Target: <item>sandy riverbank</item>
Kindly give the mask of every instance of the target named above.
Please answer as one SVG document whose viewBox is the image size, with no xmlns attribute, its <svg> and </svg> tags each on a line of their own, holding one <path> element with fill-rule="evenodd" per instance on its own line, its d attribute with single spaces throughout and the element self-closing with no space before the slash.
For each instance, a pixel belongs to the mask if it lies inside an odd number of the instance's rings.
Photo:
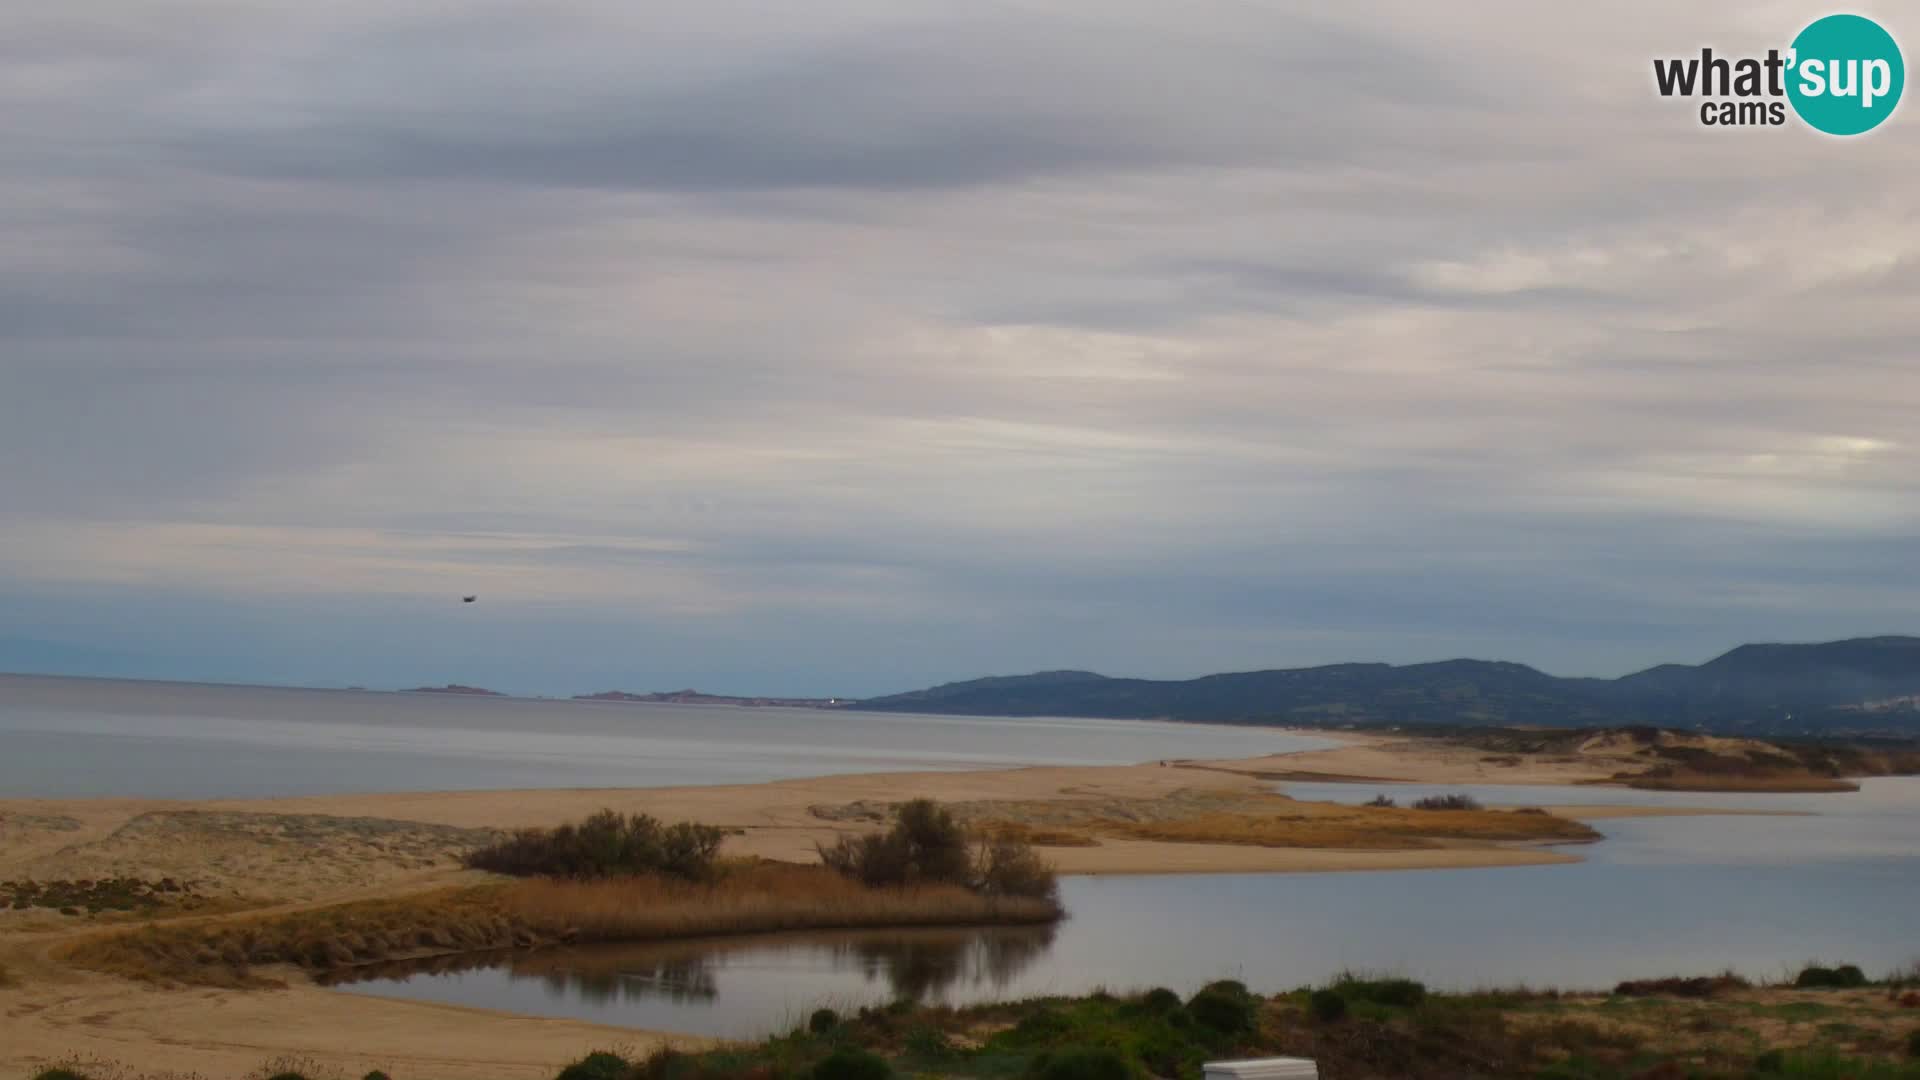
<svg viewBox="0 0 1920 1080">
<path fill-rule="evenodd" d="M 192 881 L 208 899 L 208 918 L 227 908 L 290 908 L 402 893 L 477 879 L 457 866 L 456 854 L 498 829 L 558 824 L 604 807 L 725 826 L 730 854 L 811 862 L 815 844 L 868 824 L 860 810 L 917 796 L 985 807 L 1012 819 L 1039 809 L 1150 807 L 1184 800 L 1208 805 L 1271 804 L 1269 771 L 1324 772 L 1436 782 L 1486 782 L 1469 764 L 1443 752 L 1414 752 L 1363 736 L 1336 750 L 1238 762 L 860 775 L 717 787 L 354 795 L 268 800 L 0 800 L 0 879 L 72 880 L 122 875 Z M 586 1050 L 618 1043 L 645 1049 L 663 1036 L 567 1021 L 502 1016 L 477 1010 L 362 998 L 319 989 L 291 970 L 286 990 L 158 989 L 68 969 L 58 959 L 67 942 L 129 916 L 69 917 L 39 910 L 0 912 L 0 960 L 14 981 L 0 995 L 0 1079 L 75 1056 L 117 1060 L 145 1070 L 237 1076 L 278 1055 L 310 1056 L 354 1075 L 378 1066 L 397 1076 L 542 1080 Z M 1396 848 L 1268 847 L 1250 844 L 1169 842 L 1104 836 L 1095 846 L 1044 847 L 1044 854 L 1064 873 L 1310 872 L 1521 865 L 1571 861 L 1574 856 L 1533 846 L 1463 839 Z M 1555 811 L 1572 819 L 1673 812 L 1648 808 L 1572 806 Z M 1523 769 L 1527 783 L 1571 783 L 1592 776 L 1572 769 Z"/>
</svg>

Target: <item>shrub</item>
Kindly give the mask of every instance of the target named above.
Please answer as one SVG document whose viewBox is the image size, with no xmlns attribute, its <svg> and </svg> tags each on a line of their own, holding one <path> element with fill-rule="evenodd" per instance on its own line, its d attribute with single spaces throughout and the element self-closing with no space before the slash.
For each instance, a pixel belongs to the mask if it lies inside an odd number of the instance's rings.
<svg viewBox="0 0 1920 1080">
<path fill-rule="evenodd" d="M 811 1073 L 812 1080 L 885 1080 L 892 1075 L 892 1070 L 885 1060 L 870 1052 L 858 1048 L 844 1047 L 834 1051 L 815 1065 Z"/>
<path fill-rule="evenodd" d="M 1786 1066 L 1786 1055 L 1784 1050 L 1777 1048 L 1766 1051 L 1757 1056 L 1754 1062 L 1753 1071 L 1759 1074 L 1777 1074 L 1784 1073 Z"/>
<path fill-rule="evenodd" d="M 839 1025 L 840 1019 L 837 1013 L 832 1008 L 818 1008 L 810 1015 L 808 1023 L 808 1030 L 815 1035 L 820 1035 L 831 1031 Z"/>
<path fill-rule="evenodd" d="M 1335 989 L 1349 999 L 1390 1007 L 1412 1008 L 1424 1003 L 1427 993 L 1425 985 L 1413 979 L 1395 978 L 1366 980 L 1349 978 L 1341 981 Z"/>
<path fill-rule="evenodd" d="M 1908 1055 L 1913 1058 L 1920 1059 L 1920 1030 L 1916 1030 L 1909 1035 L 1906 1048 Z"/>
<path fill-rule="evenodd" d="M 928 1026 L 920 1026 L 908 1031 L 904 1044 L 908 1055 L 924 1060 L 944 1059 L 953 1055 L 954 1047 L 945 1034 L 936 1028 Z"/>
<path fill-rule="evenodd" d="M 1324 1023 L 1335 1023 L 1344 1019 L 1348 1011 L 1347 999 L 1335 989 L 1321 989 L 1313 992 L 1309 999 L 1309 1011 L 1315 1020 Z"/>
<path fill-rule="evenodd" d="M 724 833 L 720 828 L 684 822 L 667 827 L 647 814 L 624 815 L 605 809 L 577 824 L 566 824 L 553 829 L 521 829 L 508 838 L 469 853 L 464 860 L 467 867 L 512 875 L 587 878 L 658 873 L 699 881 L 710 876 Z"/>
<path fill-rule="evenodd" d="M 362 1080 L 392 1080 L 383 1070 L 374 1069 L 365 1074 Z"/>
<path fill-rule="evenodd" d="M 1105 1047 L 1071 1047 L 1050 1053 L 1036 1061 L 1030 1074 L 1038 1080 L 1132 1080 L 1134 1071 L 1128 1060 L 1115 1050 Z"/>
<path fill-rule="evenodd" d="M 1809 965 L 1798 974 L 1794 984 L 1796 988 L 1857 988 L 1867 985 L 1869 980 L 1857 965 L 1847 964 L 1833 968 L 1817 965 Z"/>
<path fill-rule="evenodd" d="M 1624 981 L 1615 986 L 1613 993 L 1620 996 L 1635 997 L 1662 996 L 1703 999 L 1713 997 L 1724 991 L 1749 988 L 1750 984 L 1745 978 L 1731 972 L 1716 976 L 1680 977 Z"/>
<path fill-rule="evenodd" d="M 1479 810 L 1483 808 L 1479 801 L 1469 795 L 1463 793 L 1424 797 L 1412 803 L 1412 808 L 1420 810 Z"/>
<path fill-rule="evenodd" d="M 1225 1035 L 1238 1035 L 1252 1031 L 1255 1024 L 1255 1007 L 1253 999 L 1243 991 L 1237 993 L 1225 986 L 1216 984 L 1200 990 L 1187 1004 L 1187 1013 L 1200 1025 Z"/>
<path fill-rule="evenodd" d="M 1181 999 L 1173 990 L 1162 987 L 1150 990 L 1141 997 L 1140 1004 L 1151 1013 L 1162 1014 L 1169 1013 L 1181 1007 Z"/>
<path fill-rule="evenodd" d="M 597 1051 L 565 1067 L 558 1075 L 557 1080 L 620 1080 L 627 1075 L 631 1067 L 625 1059 L 611 1052 Z"/>
<path fill-rule="evenodd" d="M 985 895 L 1019 897 L 1052 900 L 1057 899 L 1057 881 L 1052 871 L 1027 843 L 999 837 L 982 843 L 976 859 L 973 887 Z"/>
<path fill-rule="evenodd" d="M 1364 805 L 1371 807 L 1382 808 L 1392 808 L 1397 806 L 1396 800 L 1384 794 L 1378 794 Z"/>
<path fill-rule="evenodd" d="M 34 1076 L 34 1080 L 89 1080 L 84 1075 L 71 1068 L 62 1066 L 57 1066 L 43 1071 Z"/>
<path fill-rule="evenodd" d="M 1024 841 L 1004 835 L 984 840 L 975 851 L 964 829 L 948 810 L 929 799 L 915 799 L 901 805 L 890 829 L 884 833 L 841 838 L 832 846 L 816 846 L 823 864 L 870 887 L 901 887 L 925 884 L 959 885 L 985 895 L 1054 900 L 1058 894 L 1054 874 Z"/>
</svg>

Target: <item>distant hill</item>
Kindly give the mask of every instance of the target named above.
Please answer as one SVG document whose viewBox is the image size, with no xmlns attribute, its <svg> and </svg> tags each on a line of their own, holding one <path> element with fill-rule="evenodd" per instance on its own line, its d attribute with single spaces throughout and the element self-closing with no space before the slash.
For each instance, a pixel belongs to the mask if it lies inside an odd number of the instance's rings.
<svg viewBox="0 0 1920 1080">
<path fill-rule="evenodd" d="M 1212 675 L 1180 681 L 1112 678 L 1085 671 L 1057 671 L 969 680 L 864 701 L 851 707 L 874 710 L 1023 716 L 1052 715 L 1320 725 L 1469 725 L 1581 727 L 1626 723 L 1770 733 L 1920 735 L 1920 637 L 1878 637 L 1809 645 L 1743 645 L 1702 665 L 1666 664 L 1617 679 L 1560 678 L 1517 663 L 1463 659 L 1411 665 L 1356 663 Z"/>
</svg>

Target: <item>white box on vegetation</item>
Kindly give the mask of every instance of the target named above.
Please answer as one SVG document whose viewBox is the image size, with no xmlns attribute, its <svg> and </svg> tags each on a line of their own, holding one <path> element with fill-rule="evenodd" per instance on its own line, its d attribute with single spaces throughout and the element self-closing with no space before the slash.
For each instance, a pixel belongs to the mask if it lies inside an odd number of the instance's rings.
<svg viewBox="0 0 1920 1080">
<path fill-rule="evenodd" d="M 1318 1080 L 1317 1067 L 1313 1060 L 1293 1057 L 1272 1058 L 1204 1063 L 1204 1080 Z"/>
</svg>

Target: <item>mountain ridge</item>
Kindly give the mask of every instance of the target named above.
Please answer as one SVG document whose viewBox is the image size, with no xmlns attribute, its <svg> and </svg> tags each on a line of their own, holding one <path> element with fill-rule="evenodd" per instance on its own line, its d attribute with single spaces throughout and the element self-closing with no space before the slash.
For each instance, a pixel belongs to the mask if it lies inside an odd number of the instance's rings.
<svg viewBox="0 0 1920 1080">
<path fill-rule="evenodd" d="M 1554 676 L 1517 662 L 1460 658 L 1401 665 L 1362 662 L 1218 673 L 1185 680 L 1138 679 L 1067 670 L 971 679 L 862 701 L 850 707 L 875 711 L 940 712 L 1019 716 L 1055 715 L 1314 725 L 1466 725 L 1569 727 L 1639 724 L 1763 733 L 1920 735 L 1920 706 L 1908 700 L 1920 696 L 1920 636 L 1884 635 L 1814 643 L 1753 643 L 1740 645 L 1699 665 L 1664 663 L 1613 679 Z"/>
</svg>

